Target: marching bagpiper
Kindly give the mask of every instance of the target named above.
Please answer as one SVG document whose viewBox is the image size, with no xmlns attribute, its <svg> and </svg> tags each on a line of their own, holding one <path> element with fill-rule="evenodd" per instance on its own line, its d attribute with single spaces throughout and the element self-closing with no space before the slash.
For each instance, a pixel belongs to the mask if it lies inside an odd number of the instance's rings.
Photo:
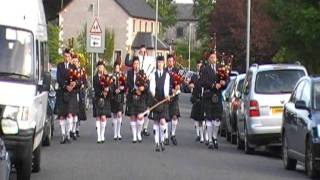
<svg viewBox="0 0 320 180">
<path fill-rule="evenodd" d="M 176 129 L 178 124 L 179 116 L 180 118 L 179 101 L 179 96 L 175 96 L 174 98 L 170 100 L 169 105 L 169 119 L 167 119 L 167 122 L 165 138 L 165 145 L 169 145 L 169 134 L 170 132 L 172 143 L 175 145 L 177 145 L 176 133 Z M 182 79 L 179 74 L 179 69 L 173 65 L 175 65 L 175 59 L 173 55 L 168 55 L 167 60 L 167 67 L 164 69 L 168 72 L 170 76 L 170 95 L 177 92 L 178 91 L 180 91 L 180 82 Z M 171 121 L 171 132 L 168 126 Z"/>
<path fill-rule="evenodd" d="M 86 121 L 87 119 L 86 113 L 85 96 L 85 90 L 88 86 L 87 76 L 85 68 L 82 68 L 81 65 L 80 60 L 78 55 L 74 55 L 73 58 L 73 62 L 76 67 L 76 71 L 78 72 L 80 76 L 78 80 L 79 87 L 78 90 L 77 95 L 79 107 L 79 112 L 75 120 L 75 125 L 73 128 L 74 139 L 76 139 L 76 137 L 80 137 L 80 121 Z"/>
<path fill-rule="evenodd" d="M 122 119 L 123 111 L 124 99 L 124 95 L 126 90 L 125 88 L 126 78 L 124 74 L 120 71 L 120 64 L 117 63 L 117 61 L 114 65 L 114 72 L 113 77 L 114 81 L 113 88 L 113 96 L 111 100 L 111 109 L 113 121 L 114 135 L 114 140 L 121 140 L 122 138 L 121 133 Z"/>
<path fill-rule="evenodd" d="M 149 89 L 155 103 L 159 102 L 165 99 L 170 99 L 170 93 L 169 95 L 170 87 L 170 76 L 168 72 L 164 70 L 164 57 L 162 56 L 158 56 L 157 59 L 157 69 L 150 77 L 150 89 Z M 154 127 L 155 149 L 156 151 L 160 151 L 160 148 L 163 152 L 165 150 L 164 139 L 165 139 L 166 123 L 167 125 L 166 119 L 170 118 L 169 117 L 168 106 L 166 103 L 158 106 L 158 107 L 151 111 L 150 115 L 150 119 L 154 120 Z"/>
<path fill-rule="evenodd" d="M 139 143 L 142 142 L 142 138 L 141 134 L 144 121 L 144 117 L 138 117 L 139 114 L 143 112 L 147 109 L 146 102 L 147 95 L 148 91 L 148 82 L 147 77 L 143 70 L 140 70 L 139 67 L 140 66 L 139 57 L 135 56 L 134 56 L 132 60 L 132 69 L 130 69 L 127 73 L 127 79 L 126 83 L 128 90 L 127 98 L 126 115 L 131 117 L 130 118 L 130 122 L 133 138 L 132 142 L 135 143 L 138 141 Z"/>
<path fill-rule="evenodd" d="M 191 96 L 190 100 L 192 104 L 191 116 L 190 116 L 194 121 L 196 132 L 197 137 L 196 138 L 196 142 L 198 142 L 203 143 L 204 141 L 204 113 L 202 103 L 202 99 L 203 89 L 199 81 L 200 79 L 200 71 L 203 64 L 204 63 L 200 60 L 198 61 L 197 62 L 197 70 L 196 74 L 192 75 L 191 79 L 189 83 L 189 86 L 191 90 Z"/>
<path fill-rule="evenodd" d="M 113 81 L 112 76 L 108 75 L 106 70 L 105 67 L 104 62 L 100 61 L 99 60 L 96 67 L 97 67 L 95 76 L 93 78 L 93 85 L 95 94 L 93 114 L 96 119 L 97 141 L 97 143 L 104 143 L 105 139 L 105 130 L 107 121 L 108 120 L 106 119 L 111 117 L 111 107 L 110 103 L 112 94 L 112 87 Z"/>
<path fill-rule="evenodd" d="M 206 120 L 206 124 L 209 137 L 209 149 L 218 148 L 218 132 L 219 130 L 221 117 L 223 109 L 222 102 L 222 91 L 226 86 L 227 82 L 219 77 L 218 71 L 220 67 L 217 63 L 217 57 L 215 52 L 211 52 L 209 56 L 209 64 L 205 66 L 202 70 L 200 78 L 201 87 L 204 89 L 202 102 Z"/>
<path fill-rule="evenodd" d="M 61 144 L 70 143 L 70 134 L 72 134 L 72 127 L 75 118 L 78 113 L 79 107 L 78 109 L 77 92 L 77 81 L 78 75 L 76 72 L 76 67 L 71 63 L 72 58 L 69 49 L 65 49 L 64 54 L 64 62 L 58 64 L 57 69 L 57 81 L 59 85 L 59 88 L 57 92 L 57 112 L 60 122 L 61 131 L 62 135 L 62 139 Z"/>
</svg>

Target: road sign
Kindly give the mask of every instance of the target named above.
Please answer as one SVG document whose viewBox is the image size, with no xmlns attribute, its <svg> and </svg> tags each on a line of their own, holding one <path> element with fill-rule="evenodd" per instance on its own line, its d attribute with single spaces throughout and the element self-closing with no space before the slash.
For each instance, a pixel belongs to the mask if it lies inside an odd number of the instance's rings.
<svg viewBox="0 0 320 180">
<path fill-rule="evenodd" d="M 100 27 L 104 27 L 103 25 L 99 23 L 99 20 L 96 16 L 93 20 L 89 21 L 88 22 L 89 26 L 87 26 L 87 41 L 86 45 L 87 49 L 87 52 L 94 53 L 103 53 L 105 48 L 105 31 Z"/>
</svg>

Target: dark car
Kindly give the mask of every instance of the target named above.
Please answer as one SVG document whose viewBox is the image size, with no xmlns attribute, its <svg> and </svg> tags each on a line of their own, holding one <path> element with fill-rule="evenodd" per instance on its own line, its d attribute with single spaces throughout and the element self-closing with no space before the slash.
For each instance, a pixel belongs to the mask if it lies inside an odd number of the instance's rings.
<svg viewBox="0 0 320 180">
<path fill-rule="evenodd" d="M 10 175 L 11 165 L 9 155 L 7 151 L 6 150 L 5 145 L 2 139 L 0 137 L 0 180 L 9 180 Z"/>
<path fill-rule="evenodd" d="M 232 87 L 235 81 L 236 77 L 230 77 L 230 80 L 227 86 L 227 87 L 222 93 L 223 100 L 222 101 L 223 108 L 221 124 L 220 130 L 221 136 L 225 137 L 227 132 L 227 126 L 226 122 L 228 118 L 229 119 L 230 104 L 231 98 L 230 98 Z"/>
<path fill-rule="evenodd" d="M 237 118 L 236 113 L 238 108 L 240 104 L 239 99 L 240 99 L 239 94 L 241 92 L 243 84 L 245 78 L 245 74 L 241 74 L 237 76 L 233 84 L 232 85 L 229 99 L 228 110 L 226 113 L 228 113 L 226 120 L 227 130 L 226 136 L 227 140 L 231 142 L 232 144 L 236 144 L 237 142 Z"/>
<path fill-rule="evenodd" d="M 320 77 L 305 77 L 300 79 L 295 88 L 288 103 L 284 106 L 283 117 L 282 140 L 282 146 L 283 162 L 286 169 L 293 170 L 295 169 L 298 161 L 304 163 L 307 175 L 312 178 L 319 176 L 320 166 Z"/>
</svg>

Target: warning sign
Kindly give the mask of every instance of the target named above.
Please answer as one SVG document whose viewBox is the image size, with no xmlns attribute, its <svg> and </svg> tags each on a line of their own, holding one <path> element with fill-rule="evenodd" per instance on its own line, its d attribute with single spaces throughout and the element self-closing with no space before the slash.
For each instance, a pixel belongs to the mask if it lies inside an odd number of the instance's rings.
<svg viewBox="0 0 320 180">
<path fill-rule="evenodd" d="M 90 31 L 90 33 L 102 33 L 102 31 L 99 23 L 97 19 L 98 18 L 95 18 L 91 28 Z"/>
</svg>

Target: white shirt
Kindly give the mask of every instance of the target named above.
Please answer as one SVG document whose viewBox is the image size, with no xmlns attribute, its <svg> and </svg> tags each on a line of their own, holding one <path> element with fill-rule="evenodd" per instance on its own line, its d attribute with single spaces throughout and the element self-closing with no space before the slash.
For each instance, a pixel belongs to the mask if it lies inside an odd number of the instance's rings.
<svg viewBox="0 0 320 180">
<path fill-rule="evenodd" d="M 164 93 L 165 97 L 168 97 L 169 96 L 170 86 L 170 76 L 169 74 L 162 70 L 162 74 L 165 73 L 165 78 L 164 89 Z M 153 72 L 150 76 L 150 81 L 149 90 L 153 97 L 155 96 L 156 88 L 155 72 L 154 74 Z M 157 72 L 159 76 L 160 71 L 158 69 Z"/>
</svg>

